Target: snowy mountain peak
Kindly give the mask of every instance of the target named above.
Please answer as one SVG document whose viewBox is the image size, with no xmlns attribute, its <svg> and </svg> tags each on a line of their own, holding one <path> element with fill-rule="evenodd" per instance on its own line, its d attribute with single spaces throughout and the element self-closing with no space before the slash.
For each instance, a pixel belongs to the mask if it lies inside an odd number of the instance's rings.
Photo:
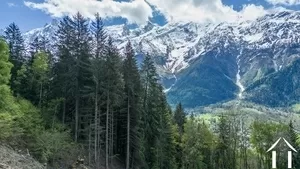
<svg viewBox="0 0 300 169">
<path fill-rule="evenodd" d="M 269 48 L 270 46 L 287 44 L 287 45 L 299 42 L 300 33 L 299 29 L 300 25 L 300 13 L 293 11 L 282 11 L 271 14 L 268 14 L 254 21 L 238 22 L 234 23 L 206 24 L 202 23 L 202 24 L 190 22 L 171 22 L 163 26 L 160 26 L 149 21 L 147 24 L 135 29 L 129 29 L 126 24 L 120 25 L 115 25 L 106 27 L 108 33 L 116 40 L 115 42 L 122 51 L 128 39 L 132 41 L 137 53 L 149 53 L 154 56 L 156 56 L 158 64 L 164 72 L 176 73 L 188 67 L 193 60 L 197 58 L 207 51 L 216 47 L 223 48 L 235 43 L 242 44 L 248 44 L 248 48 Z M 45 25 L 45 27 L 32 30 L 24 34 L 25 39 L 27 44 L 36 37 L 45 36 L 52 39 L 58 27 L 58 20 L 54 20 L 49 24 Z"/>
<path fill-rule="evenodd" d="M 176 102 L 178 98 L 182 98 L 183 102 L 196 104 L 191 106 L 197 106 L 235 98 L 243 99 L 249 97 L 249 88 L 254 83 L 271 73 L 275 73 L 285 69 L 288 65 L 292 64 L 295 59 L 300 58 L 300 12 L 290 11 L 281 11 L 268 14 L 253 21 L 246 21 L 230 23 L 206 23 L 184 22 L 170 22 L 162 26 L 156 24 L 151 22 L 136 28 L 131 28 L 127 24 L 106 26 L 107 33 L 115 40 L 115 43 L 122 53 L 129 39 L 134 47 L 137 55 L 142 57 L 144 53 L 149 53 L 153 58 L 156 64 L 157 69 L 171 102 Z M 58 20 L 55 20 L 41 28 L 38 28 L 25 33 L 24 38 L 27 46 L 37 37 L 47 37 L 53 45 L 56 43 L 55 34 L 59 25 Z M 193 101 L 198 99 L 203 101 L 198 103 Z M 175 91 L 184 91 L 179 93 Z"/>
</svg>

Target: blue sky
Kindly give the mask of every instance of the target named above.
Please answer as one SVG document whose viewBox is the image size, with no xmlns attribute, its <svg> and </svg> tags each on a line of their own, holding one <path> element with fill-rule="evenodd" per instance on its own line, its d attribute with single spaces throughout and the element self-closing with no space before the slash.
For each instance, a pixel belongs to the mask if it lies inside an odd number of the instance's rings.
<svg viewBox="0 0 300 169">
<path fill-rule="evenodd" d="M 142 24 L 149 16 L 151 21 L 161 24 L 165 23 L 171 18 L 179 18 L 183 20 L 198 18 L 196 11 L 204 11 L 198 14 L 202 16 L 197 20 L 215 20 L 214 18 L 219 21 L 225 20 L 231 18 L 232 15 L 239 15 L 239 12 L 244 10 L 246 5 L 253 5 L 250 11 L 244 13 L 261 13 L 265 10 L 276 7 L 282 7 L 295 10 L 300 10 L 300 1 L 290 0 L 295 4 L 284 4 L 285 0 L 208 0 L 181 0 L 182 4 L 174 5 L 172 9 L 167 7 L 171 6 L 166 1 L 172 2 L 172 6 L 177 0 L 149 0 L 145 4 L 143 0 L 134 0 L 140 2 L 135 5 L 127 0 L 127 4 L 108 4 L 113 0 L 104 0 L 102 4 L 95 2 L 96 3 L 103 6 L 103 10 L 109 17 L 106 23 L 109 24 L 117 24 L 124 23 L 127 19 L 120 19 L 121 16 L 125 16 L 130 22 L 135 22 Z M 71 15 L 73 11 L 72 9 L 77 9 L 81 10 L 80 0 L 64 0 L 66 3 L 71 2 L 68 6 L 78 3 L 79 5 L 68 8 L 66 4 L 61 4 L 59 7 L 51 6 L 51 2 L 58 2 L 55 0 L 47 0 L 45 4 L 45 0 L 28 0 L 30 4 L 25 5 L 24 0 L 1 0 L 0 5 L 0 12 L 1 16 L 0 23 L 0 28 L 4 28 L 8 25 L 13 22 L 17 23 L 23 32 L 42 26 L 47 23 L 51 22 L 52 18 L 58 18 L 62 16 L 66 9 L 66 13 Z M 82 12 L 89 16 L 91 11 L 94 11 L 98 9 L 92 8 L 93 4 L 91 5 L 84 3 Z M 225 18 L 219 15 L 220 11 L 228 10 L 227 7 L 232 7 L 233 7 L 231 16 Z M 113 5 L 117 8 L 121 8 L 116 12 L 111 12 Z M 191 11 L 186 11 L 180 7 L 185 5 Z M 210 2 L 219 2 L 223 4 L 215 6 Z M 43 6 L 39 5 L 40 3 L 44 3 Z M 165 1 L 166 3 L 159 2 L 161 1 Z M 149 4 L 150 8 L 146 6 Z M 178 15 L 175 11 L 178 11 Z M 117 19 L 111 19 L 117 17 Z M 81 0 L 82 2 L 86 0 Z M 247 15 L 243 13 L 242 15 Z"/>
</svg>

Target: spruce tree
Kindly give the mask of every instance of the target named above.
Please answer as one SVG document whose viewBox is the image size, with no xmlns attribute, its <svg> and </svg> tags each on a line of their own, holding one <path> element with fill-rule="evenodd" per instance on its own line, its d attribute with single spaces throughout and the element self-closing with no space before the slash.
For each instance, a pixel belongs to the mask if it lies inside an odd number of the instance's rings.
<svg viewBox="0 0 300 169">
<path fill-rule="evenodd" d="M 141 77 L 143 89 L 142 96 L 143 111 L 142 120 L 143 127 L 144 129 L 142 138 L 143 140 L 143 149 L 145 160 L 144 168 L 174 168 L 175 161 L 174 157 L 175 151 L 175 138 L 174 133 L 175 131 L 172 125 L 172 113 L 168 107 L 164 93 L 161 84 L 159 84 L 159 78 L 155 68 L 154 63 L 149 55 L 147 55 L 144 60 L 141 71 Z"/>
<path fill-rule="evenodd" d="M 156 145 L 158 138 L 160 117 L 157 105 L 159 97 L 158 86 L 157 87 L 158 76 L 155 68 L 154 63 L 149 55 L 147 54 L 143 62 L 141 70 L 141 77 L 143 89 L 142 96 L 143 111 L 142 122 L 144 130 L 143 133 L 143 153 L 145 157 L 145 161 L 144 168 L 150 168 L 154 167 L 155 163 L 157 162 L 155 145 Z"/>
<path fill-rule="evenodd" d="M 104 75 L 106 71 L 104 68 L 104 61 L 106 53 L 106 48 L 107 40 L 106 33 L 104 29 L 104 25 L 102 21 L 102 18 L 98 15 L 100 14 L 96 14 L 95 19 L 92 23 L 90 28 L 92 36 L 93 41 L 92 45 L 93 51 L 93 57 L 91 60 L 91 67 L 90 67 L 93 77 L 94 87 L 92 87 L 92 89 L 91 93 L 94 97 L 94 108 L 95 106 L 94 115 L 94 159 L 97 167 L 99 167 L 100 163 L 101 160 L 99 159 L 101 155 L 100 155 L 103 137 L 102 136 L 103 125 L 103 121 L 101 117 L 102 102 L 101 97 L 103 93 L 103 86 L 105 79 Z"/>
<path fill-rule="evenodd" d="M 60 22 L 59 29 L 57 33 L 57 37 L 59 40 L 57 47 L 58 47 L 58 61 L 54 67 L 55 71 L 54 76 L 54 88 L 56 88 L 56 92 L 58 97 L 64 98 L 64 103 L 63 107 L 62 116 L 64 122 L 68 117 L 68 120 L 74 128 L 74 137 L 75 141 L 78 141 L 81 129 L 84 125 L 79 126 L 79 121 L 80 117 L 84 115 L 86 116 L 87 112 L 79 112 L 88 106 L 88 98 L 84 97 L 85 93 L 84 89 L 86 85 L 90 85 L 92 80 L 91 74 L 88 69 L 90 64 L 90 56 L 91 58 L 89 41 L 90 39 L 88 26 L 88 22 L 81 14 L 77 13 L 76 15 L 71 18 L 70 17 L 66 17 Z M 66 117 L 67 113 L 70 116 Z"/>
<path fill-rule="evenodd" d="M 14 94 L 20 94 L 22 89 L 21 85 L 20 78 L 18 78 L 18 71 L 21 70 L 22 67 L 25 62 L 24 52 L 25 50 L 24 45 L 24 41 L 20 30 L 18 26 L 14 23 L 12 23 L 6 28 L 4 36 L 8 44 L 9 48 L 9 50 L 10 62 L 14 65 L 11 71 L 11 76 L 10 85 L 14 92 Z"/>
<path fill-rule="evenodd" d="M 172 112 L 167 103 L 166 98 L 163 92 L 163 88 L 159 83 L 158 86 L 158 90 L 160 94 L 160 96 L 158 100 L 159 114 L 160 115 L 159 122 L 159 127 L 157 135 L 158 135 L 158 139 L 156 144 L 157 156 L 156 166 L 159 168 L 174 168 L 176 169 L 177 167 L 175 156 L 176 151 L 175 142 L 175 133 L 177 132 L 175 127 L 173 124 L 173 119 Z"/>
<path fill-rule="evenodd" d="M 120 108 L 122 104 L 123 97 L 124 91 L 124 85 L 123 78 L 121 70 L 122 68 L 122 64 L 121 59 L 116 47 L 113 44 L 112 38 L 109 36 L 107 46 L 107 51 L 104 58 L 104 70 L 106 70 L 104 76 L 103 89 L 104 93 L 103 94 L 105 98 L 106 109 L 106 113 L 105 142 L 106 150 L 105 148 L 106 155 L 105 153 L 106 168 L 109 168 L 110 161 L 109 160 L 114 154 L 116 128 L 115 125 L 117 117 L 116 117 L 120 112 Z"/>
<path fill-rule="evenodd" d="M 77 143 L 80 133 L 80 128 L 79 123 L 80 123 L 79 119 L 83 114 L 80 112 L 83 105 L 87 106 L 87 99 L 83 98 L 83 93 L 82 93 L 85 86 L 86 85 L 91 82 L 91 75 L 89 71 L 88 72 L 88 68 L 90 64 L 90 49 L 89 42 L 90 38 L 89 34 L 88 23 L 86 19 L 79 13 L 77 13 L 72 19 L 70 23 L 71 27 L 74 31 L 74 35 L 72 37 L 73 45 L 72 43 L 73 55 L 75 62 L 75 64 L 73 68 L 75 75 L 73 78 L 75 90 L 74 92 L 75 96 L 75 131 L 74 129 L 75 135 L 75 140 Z"/>
<path fill-rule="evenodd" d="M 99 58 L 104 56 L 105 52 L 105 49 L 107 37 L 106 33 L 104 29 L 104 24 L 101 17 L 100 16 L 98 12 L 95 16 L 95 20 L 92 22 L 91 26 L 91 30 L 93 37 L 93 46 L 95 58 Z"/>
<path fill-rule="evenodd" d="M 44 36 L 40 37 L 40 38 L 38 37 L 34 38 L 34 39 L 29 45 L 29 49 L 31 56 L 30 63 L 31 65 L 34 59 L 34 55 L 39 52 L 43 52 L 50 53 L 49 49 L 48 48 L 49 44 L 49 40 Z M 49 62 L 50 64 L 50 59 Z"/>
<path fill-rule="evenodd" d="M 126 118 L 127 125 L 126 123 L 127 128 L 126 135 L 127 133 L 126 144 L 126 169 L 131 168 L 131 165 L 137 165 L 139 162 L 138 154 L 139 144 L 140 146 L 139 139 L 139 135 L 138 131 L 139 125 L 139 121 L 141 114 L 141 85 L 139 72 L 136 61 L 134 52 L 132 46 L 130 42 L 128 42 L 125 48 L 125 60 L 123 65 L 123 69 L 125 89 L 125 100 L 126 114 L 127 120 Z"/>
<path fill-rule="evenodd" d="M 71 122 L 73 118 L 72 114 L 70 114 L 70 111 L 73 110 L 74 100 L 74 84 L 72 79 L 75 76 L 73 68 L 75 64 L 75 58 L 72 56 L 73 52 L 73 41 L 72 36 L 74 35 L 74 31 L 71 26 L 70 21 L 71 23 L 71 18 L 67 16 L 63 18 L 58 26 L 58 30 L 56 33 L 56 37 L 58 41 L 56 46 L 57 52 L 56 54 L 58 58 L 57 62 L 54 64 L 53 73 L 53 80 L 51 85 L 53 89 L 52 94 L 54 98 L 62 98 L 63 100 L 61 115 L 60 115 L 63 125 L 67 122 Z"/>
<path fill-rule="evenodd" d="M 230 139 L 231 131 L 230 124 L 228 117 L 222 114 L 220 118 L 220 121 L 218 127 L 219 141 L 217 147 L 217 160 L 218 168 L 223 169 L 234 169 L 236 166 L 236 164 L 233 164 L 231 159 L 236 157 L 233 157 L 233 153 L 231 147 L 231 137 Z"/>
<path fill-rule="evenodd" d="M 181 136 L 184 132 L 184 125 L 186 121 L 186 115 L 183 108 L 181 103 L 179 103 L 176 108 L 174 115 L 174 117 L 175 121 L 178 126 L 179 132 Z"/>
<path fill-rule="evenodd" d="M 30 47 L 28 48 L 30 48 L 30 52 L 32 56 L 33 57 L 34 54 L 38 52 L 40 50 L 39 37 L 38 37 L 34 38 L 34 40 L 30 43 Z M 32 60 L 34 59 L 32 57 Z"/>
<path fill-rule="evenodd" d="M 176 160 L 180 169 L 181 165 L 182 167 L 182 161 L 183 149 L 182 145 L 183 141 L 182 137 L 184 133 L 184 126 L 186 122 L 186 115 L 183 108 L 181 103 L 179 103 L 176 107 L 176 109 L 174 113 L 174 120 L 178 129 L 179 137 L 177 138 L 176 153 Z"/>
</svg>

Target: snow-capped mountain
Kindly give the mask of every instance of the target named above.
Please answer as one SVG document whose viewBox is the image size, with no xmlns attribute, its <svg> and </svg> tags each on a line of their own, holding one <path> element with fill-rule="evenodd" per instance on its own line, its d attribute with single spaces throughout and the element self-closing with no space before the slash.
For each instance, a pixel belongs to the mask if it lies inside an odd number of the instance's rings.
<svg viewBox="0 0 300 169">
<path fill-rule="evenodd" d="M 23 34 L 23 37 L 25 42 L 25 46 L 28 47 L 31 42 L 33 42 L 36 37 L 40 38 L 44 37 L 48 38 L 51 45 L 54 45 L 56 42 L 56 38 L 55 33 L 56 33 L 58 29 L 59 21 L 55 19 L 54 18 L 51 22 L 51 23 L 45 25 L 44 27 L 40 28 L 34 29 Z"/>
<path fill-rule="evenodd" d="M 300 57 L 300 12 L 292 11 L 284 11 L 266 15 L 254 21 L 231 23 L 209 24 L 201 24 L 190 22 L 171 22 L 163 26 L 160 26 L 150 22 L 142 26 L 135 29 L 128 29 L 127 25 L 116 25 L 106 27 L 107 31 L 113 38 L 116 44 L 122 52 L 128 40 L 131 41 L 137 54 L 149 53 L 153 56 L 167 93 L 169 101 L 174 104 L 180 101 L 187 107 L 195 107 L 219 102 L 237 98 L 254 100 L 251 97 L 261 97 L 260 100 L 267 99 L 262 96 L 257 96 L 257 90 L 253 85 L 273 74 L 282 72 L 292 64 L 296 59 Z M 25 39 L 27 44 L 36 37 L 45 36 L 49 38 L 54 45 L 55 41 L 55 33 L 58 28 L 58 23 L 55 19 L 52 23 L 46 25 L 42 28 L 35 29 L 24 34 Z M 261 103 L 270 104 L 266 101 L 261 101 Z M 286 97 L 287 100 L 291 98 Z"/>
</svg>

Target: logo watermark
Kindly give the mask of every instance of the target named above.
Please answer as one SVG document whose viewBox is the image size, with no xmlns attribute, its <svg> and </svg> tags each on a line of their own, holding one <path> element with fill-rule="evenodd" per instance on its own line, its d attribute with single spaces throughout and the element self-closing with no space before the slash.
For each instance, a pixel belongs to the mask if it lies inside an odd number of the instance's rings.
<svg viewBox="0 0 300 169">
<path fill-rule="evenodd" d="M 274 151 L 274 149 L 278 144 L 279 142 L 283 140 L 285 143 L 290 149 L 288 152 L 288 169 L 292 169 L 292 154 L 293 152 L 297 152 L 295 148 L 284 138 L 280 137 L 268 150 L 267 152 L 273 151 L 272 152 L 272 169 L 276 169 L 277 167 L 277 153 L 278 152 Z"/>
</svg>

